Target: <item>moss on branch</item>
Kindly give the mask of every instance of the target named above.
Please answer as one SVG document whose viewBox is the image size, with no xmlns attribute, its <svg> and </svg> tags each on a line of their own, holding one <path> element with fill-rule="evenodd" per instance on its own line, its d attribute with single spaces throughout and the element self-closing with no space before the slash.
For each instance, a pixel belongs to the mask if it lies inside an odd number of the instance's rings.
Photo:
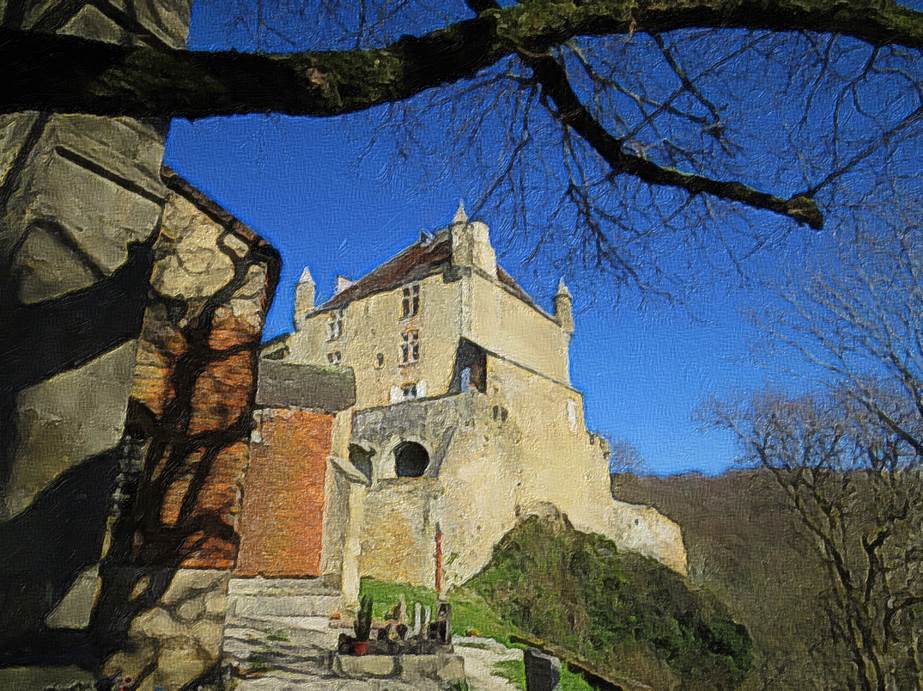
<svg viewBox="0 0 923 691">
<path fill-rule="evenodd" d="M 419 37 L 408 36 L 379 49 L 268 54 L 188 51 L 101 43 L 75 37 L 0 30 L 0 64 L 4 64 L 4 82 L 0 90 L 0 112 L 39 111 L 146 117 L 198 117 L 267 112 L 321 117 L 339 115 L 409 98 L 426 90 L 469 77 L 510 55 L 537 55 L 575 36 L 661 32 L 691 28 L 728 28 L 839 33 L 870 43 L 923 48 L 923 13 L 907 9 L 890 0 L 765 0 L 759 3 L 742 0 L 533 0 L 503 8 L 486 6 L 477 16 Z M 719 181 L 667 168 L 629 154 L 584 109 L 577 120 L 564 123 L 579 132 L 612 165 L 614 172 L 635 175 L 646 182 L 683 188 L 692 194 L 705 193 L 779 213 L 816 228 L 823 222 L 814 200 L 803 195 L 788 200 L 755 190 L 740 183 Z M 572 112 L 566 105 L 568 84 L 555 98 L 561 112 Z"/>
<path fill-rule="evenodd" d="M 894 44 L 923 49 L 923 15 L 889 0 L 873 3 L 863 0 L 768 0 L 759 3 L 729 0 L 534 0 L 500 9 L 488 9 L 475 18 L 459 22 L 420 37 L 407 37 L 380 49 L 280 54 L 209 53 L 106 44 L 71 37 L 0 30 L 0 59 L 5 67 L 5 83 L 0 92 L 0 112 L 36 110 L 114 115 L 199 117 L 258 112 L 327 116 L 365 109 L 381 103 L 402 100 L 430 88 L 467 77 L 519 50 L 542 51 L 576 36 L 668 31 L 687 28 L 730 28 L 825 32 L 847 35 L 874 44 Z"/>
</svg>

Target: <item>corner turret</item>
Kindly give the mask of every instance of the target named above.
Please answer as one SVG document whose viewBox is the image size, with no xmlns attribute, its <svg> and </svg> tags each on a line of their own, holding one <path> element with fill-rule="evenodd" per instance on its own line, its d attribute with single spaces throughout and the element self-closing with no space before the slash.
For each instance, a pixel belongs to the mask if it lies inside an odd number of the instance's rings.
<svg viewBox="0 0 923 691">
<path fill-rule="evenodd" d="M 566 333 L 573 334 L 575 329 L 573 314 L 573 301 L 572 296 L 562 277 L 559 281 L 558 287 L 554 299 L 554 315 L 557 322 Z"/>
<path fill-rule="evenodd" d="M 296 285 L 295 294 L 294 322 L 296 331 L 301 329 L 308 316 L 313 312 L 315 305 L 315 301 L 316 285 L 308 268 L 305 267 Z"/>
<path fill-rule="evenodd" d="M 461 200 L 450 225 L 450 229 L 452 241 L 452 265 L 459 267 L 467 267 L 479 270 L 494 278 L 497 274 L 496 256 L 489 237 L 489 229 L 485 223 L 478 221 L 469 221 Z"/>
</svg>

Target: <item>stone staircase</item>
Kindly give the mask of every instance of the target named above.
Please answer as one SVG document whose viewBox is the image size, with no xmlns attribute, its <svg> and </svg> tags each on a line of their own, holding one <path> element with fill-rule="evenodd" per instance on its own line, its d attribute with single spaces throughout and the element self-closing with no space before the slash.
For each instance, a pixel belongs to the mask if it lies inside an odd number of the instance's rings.
<svg viewBox="0 0 923 691">
<path fill-rule="evenodd" d="M 269 617 L 323 617 L 328 618 L 341 607 L 341 593 L 322 579 L 288 579 L 236 578 L 229 582 L 227 619 L 231 624 L 236 620 Z"/>
</svg>

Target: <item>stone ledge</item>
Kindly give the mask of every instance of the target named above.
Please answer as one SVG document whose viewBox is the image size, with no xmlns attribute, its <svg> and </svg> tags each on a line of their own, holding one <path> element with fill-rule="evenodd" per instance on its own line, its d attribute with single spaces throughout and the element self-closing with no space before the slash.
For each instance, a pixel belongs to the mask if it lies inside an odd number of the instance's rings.
<svg viewBox="0 0 923 691">
<path fill-rule="evenodd" d="M 355 404 L 355 376 L 352 369 L 290 363 L 261 359 L 259 365 L 258 385 L 256 396 L 256 407 L 297 407 L 335 412 L 346 409 Z"/>
<path fill-rule="evenodd" d="M 366 679 L 371 678 L 391 678 L 413 683 L 423 681 L 435 682 L 448 687 L 465 682 L 464 658 L 460 655 L 445 653 L 426 655 L 373 655 L 355 656 L 335 654 L 331 657 L 330 668 L 335 676 Z"/>
</svg>

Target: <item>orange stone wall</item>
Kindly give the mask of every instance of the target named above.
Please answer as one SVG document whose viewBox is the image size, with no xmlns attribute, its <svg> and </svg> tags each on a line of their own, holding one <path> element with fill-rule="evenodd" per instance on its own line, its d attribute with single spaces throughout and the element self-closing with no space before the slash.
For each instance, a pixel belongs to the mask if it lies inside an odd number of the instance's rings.
<svg viewBox="0 0 923 691">
<path fill-rule="evenodd" d="M 323 523 L 327 461 L 331 448 L 334 414 L 293 408 L 266 408 L 258 412 L 258 426 L 253 438 L 241 518 L 241 544 L 236 571 L 237 576 L 291 577 L 320 576 L 323 538 Z"/>
<path fill-rule="evenodd" d="M 133 510 L 138 520 L 132 546 L 135 560 L 141 564 L 209 569 L 234 567 L 239 543 L 238 522 L 244 474 L 247 470 L 261 333 L 278 275 L 279 257 L 275 250 L 229 214 L 168 171 L 164 175 L 170 191 L 165 204 L 151 278 L 151 298 L 144 317 L 136 358 L 128 422 L 129 431 L 146 442 Z"/>
</svg>

